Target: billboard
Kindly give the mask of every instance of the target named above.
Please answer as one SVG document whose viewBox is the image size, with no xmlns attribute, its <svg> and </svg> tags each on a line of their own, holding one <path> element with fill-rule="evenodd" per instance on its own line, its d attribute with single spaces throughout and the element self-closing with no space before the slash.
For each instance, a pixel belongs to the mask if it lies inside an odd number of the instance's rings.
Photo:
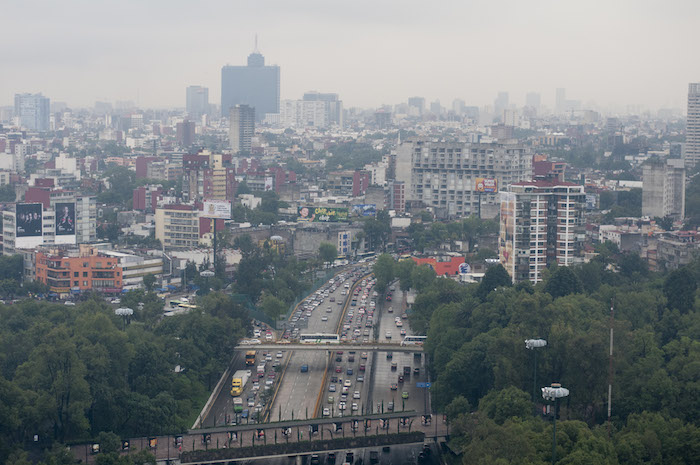
<svg viewBox="0 0 700 465">
<path fill-rule="evenodd" d="M 502 192 L 500 195 L 500 220 L 499 243 L 499 258 L 501 263 L 511 276 L 515 276 L 515 270 L 516 258 L 514 255 L 515 250 L 516 218 L 516 194 L 509 192 Z"/>
<path fill-rule="evenodd" d="M 358 204 L 352 206 L 352 214 L 360 216 L 376 216 L 376 204 Z"/>
<path fill-rule="evenodd" d="M 332 222 L 347 221 L 349 216 L 347 208 L 325 207 L 298 207 L 298 221 L 303 222 Z"/>
<path fill-rule="evenodd" d="M 204 203 L 203 217 L 221 219 L 231 219 L 231 205 L 230 201 L 226 200 L 205 200 Z"/>
<path fill-rule="evenodd" d="M 42 237 L 42 229 L 43 211 L 42 204 L 30 204 L 18 203 L 16 206 L 16 238 L 31 237 Z"/>
<path fill-rule="evenodd" d="M 76 226 L 75 203 L 56 203 L 55 206 L 56 215 L 55 232 L 56 236 L 67 236 L 76 234 Z"/>
<path fill-rule="evenodd" d="M 498 193 L 497 183 L 497 179 L 491 178 L 476 178 L 476 182 L 475 189 L 476 192 L 489 193 Z"/>
<path fill-rule="evenodd" d="M 274 178 L 272 177 L 265 177 L 264 182 L 264 191 L 273 191 L 274 189 Z"/>
</svg>

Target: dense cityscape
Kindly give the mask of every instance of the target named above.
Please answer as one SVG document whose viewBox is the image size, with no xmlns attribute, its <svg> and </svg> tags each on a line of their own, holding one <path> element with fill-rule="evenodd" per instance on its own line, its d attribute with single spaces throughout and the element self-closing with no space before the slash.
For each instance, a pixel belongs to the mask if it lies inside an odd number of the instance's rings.
<svg viewBox="0 0 700 465">
<path fill-rule="evenodd" d="M 294 96 L 285 85 L 288 68 L 265 55 L 256 34 L 249 54 L 221 67 L 217 88 L 195 81 L 183 84 L 174 106 L 140 104 L 139 99 L 71 103 L 40 88 L 4 88 L 0 109 L 0 462 L 10 465 L 268 463 L 533 464 L 688 464 L 700 461 L 700 317 L 698 295 L 700 269 L 700 74 L 689 76 L 683 88 L 661 90 L 684 96 L 683 105 L 601 104 L 564 86 L 541 91 L 498 91 L 485 101 L 455 94 L 449 102 L 413 94 L 394 104 L 355 106 L 339 87 L 313 88 Z"/>
</svg>

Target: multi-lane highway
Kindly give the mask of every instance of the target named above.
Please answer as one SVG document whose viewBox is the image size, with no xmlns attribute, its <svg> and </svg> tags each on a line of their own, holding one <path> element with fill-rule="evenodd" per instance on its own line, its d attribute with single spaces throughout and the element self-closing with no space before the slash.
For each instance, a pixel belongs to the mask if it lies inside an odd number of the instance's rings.
<svg viewBox="0 0 700 465">
<path fill-rule="evenodd" d="M 266 337 L 264 329 L 257 339 L 266 344 L 266 349 L 256 349 L 254 344 L 248 348 L 257 352 L 256 365 L 247 368 L 252 371 L 252 376 L 242 396 L 245 410 L 242 416 L 234 414 L 232 398 L 226 385 L 216 400 L 209 416 L 204 422 L 204 426 L 219 426 L 237 421 L 250 421 L 255 411 L 262 411 L 267 421 L 346 416 L 372 412 L 410 410 L 422 413 L 430 412 L 428 391 L 415 385 L 427 381 L 424 358 L 420 353 L 392 351 L 339 350 L 332 344 L 324 350 L 288 350 L 285 344 L 279 343 L 272 349 L 269 338 L 281 342 L 297 340 L 301 334 L 340 334 L 343 342 L 350 344 L 399 344 L 402 339 L 402 332 L 411 335 L 405 315 L 405 304 L 401 290 L 387 291 L 393 296 L 391 301 L 376 292 L 369 266 L 357 266 L 340 273 L 300 303 L 287 324 L 286 330 Z M 244 368 L 242 350 L 233 371 Z M 267 407 L 260 393 L 269 390 Z M 398 282 L 390 286 L 398 290 Z M 262 363 L 260 379 L 257 372 Z"/>
</svg>

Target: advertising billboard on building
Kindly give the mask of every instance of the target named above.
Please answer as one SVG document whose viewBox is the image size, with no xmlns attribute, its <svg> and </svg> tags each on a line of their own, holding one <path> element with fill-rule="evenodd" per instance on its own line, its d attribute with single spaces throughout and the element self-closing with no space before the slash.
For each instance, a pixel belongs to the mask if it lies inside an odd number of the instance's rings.
<svg viewBox="0 0 700 465">
<path fill-rule="evenodd" d="M 264 182 L 264 190 L 267 191 L 273 191 L 274 189 L 274 178 L 272 177 L 265 177 Z"/>
<path fill-rule="evenodd" d="M 75 213 L 75 203 L 56 203 L 55 208 L 56 212 L 55 235 L 60 236 L 75 235 L 75 220 L 76 222 Z"/>
<path fill-rule="evenodd" d="M 42 204 L 30 204 L 18 203 L 16 206 L 16 236 L 17 238 L 42 236 L 42 226 L 43 214 Z"/>
<path fill-rule="evenodd" d="M 376 216 L 376 204 L 358 204 L 352 206 L 352 214 L 360 216 Z"/>
<path fill-rule="evenodd" d="M 497 179 L 491 178 L 476 178 L 476 182 L 475 189 L 476 192 L 489 193 L 498 193 L 497 183 Z"/>
<path fill-rule="evenodd" d="M 230 201 L 226 200 L 204 200 L 204 208 L 202 216 L 207 218 L 226 219 L 231 219 L 231 205 Z"/>
<path fill-rule="evenodd" d="M 55 244 L 76 244 L 76 204 L 72 202 L 66 202 L 64 203 L 55 203 Z"/>
<path fill-rule="evenodd" d="M 298 221 L 303 222 L 333 222 L 348 221 L 349 216 L 347 208 L 327 207 L 298 207 Z"/>
</svg>

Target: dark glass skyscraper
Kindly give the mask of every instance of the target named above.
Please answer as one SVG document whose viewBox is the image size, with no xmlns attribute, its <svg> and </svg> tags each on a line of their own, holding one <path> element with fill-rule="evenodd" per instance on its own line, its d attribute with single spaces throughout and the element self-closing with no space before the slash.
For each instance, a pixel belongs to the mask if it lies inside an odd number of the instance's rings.
<svg viewBox="0 0 700 465">
<path fill-rule="evenodd" d="M 264 56 L 256 50 L 248 56 L 247 66 L 223 66 L 222 71 L 221 104 L 222 116 L 228 116 L 231 109 L 237 105 L 247 105 L 254 108 L 256 120 L 260 121 L 269 113 L 278 114 L 280 110 L 280 66 L 265 66 Z"/>
</svg>

